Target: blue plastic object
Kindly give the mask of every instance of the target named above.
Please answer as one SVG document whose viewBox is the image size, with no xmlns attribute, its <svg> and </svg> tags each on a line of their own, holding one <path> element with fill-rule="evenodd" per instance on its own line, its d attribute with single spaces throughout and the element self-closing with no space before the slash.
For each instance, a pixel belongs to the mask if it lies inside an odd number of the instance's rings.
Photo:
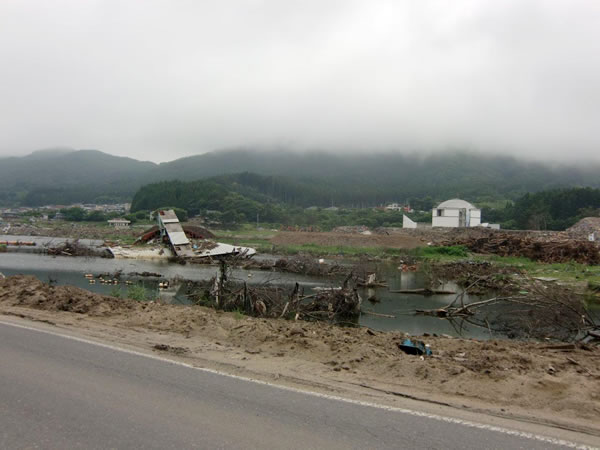
<svg viewBox="0 0 600 450">
<path fill-rule="evenodd" d="M 433 354 L 432 353 L 431 349 L 425 345 L 422 341 L 411 341 L 410 339 L 406 339 L 402 344 L 398 344 L 398 347 L 406 353 L 408 354 L 429 356 Z"/>
</svg>

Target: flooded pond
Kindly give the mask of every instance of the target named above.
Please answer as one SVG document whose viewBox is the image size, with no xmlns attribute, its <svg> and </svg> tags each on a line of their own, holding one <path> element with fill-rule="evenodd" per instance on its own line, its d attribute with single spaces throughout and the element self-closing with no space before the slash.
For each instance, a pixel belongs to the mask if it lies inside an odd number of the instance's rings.
<svg viewBox="0 0 600 450">
<path fill-rule="evenodd" d="M 144 278 L 128 274 L 148 272 L 161 274 L 163 279 L 182 279 L 196 281 L 211 280 L 219 270 L 215 265 L 174 264 L 166 261 L 146 260 L 61 257 L 27 253 L 0 253 L 0 272 L 7 276 L 19 274 L 33 275 L 44 282 L 50 282 L 60 285 L 72 285 L 105 295 L 124 295 L 131 286 L 95 283 L 91 284 L 83 275 L 87 273 L 98 274 L 122 271 L 121 279 L 132 281 L 134 286 L 144 286 L 149 300 L 155 298 L 167 303 L 184 304 L 190 303 L 185 294 L 185 282 L 172 282 L 167 289 L 159 288 L 159 278 Z M 426 287 L 423 273 L 401 272 L 394 264 L 378 264 L 379 278 L 386 280 L 388 286 L 374 289 L 361 289 L 359 293 L 363 299 L 362 313 L 359 324 L 378 330 L 399 330 L 415 335 L 426 333 L 446 334 L 456 336 L 461 335 L 447 320 L 434 317 L 411 314 L 416 309 L 431 309 L 443 307 L 452 301 L 457 295 L 422 295 L 393 293 L 389 290 L 416 289 Z M 291 289 L 297 281 L 308 294 L 316 287 L 333 287 L 341 285 L 339 279 L 307 276 L 289 273 L 235 269 L 232 273 L 231 281 L 247 281 L 249 285 L 267 283 Z M 483 339 L 491 337 L 488 330 L 470 326 L 462 330 L 461 336 Z M 454 284 L 443 285 L 443 290 L 460 291 Z M 376 297 L 376 304 L 366 300 L 370 297 Z M 368 312 L 389 316 L 394 318 L 368 314 Z M 464 301 L 470 301 L 466 295 Z M 268 254 L 261 257 L 268 258 Z"/>
</svg>

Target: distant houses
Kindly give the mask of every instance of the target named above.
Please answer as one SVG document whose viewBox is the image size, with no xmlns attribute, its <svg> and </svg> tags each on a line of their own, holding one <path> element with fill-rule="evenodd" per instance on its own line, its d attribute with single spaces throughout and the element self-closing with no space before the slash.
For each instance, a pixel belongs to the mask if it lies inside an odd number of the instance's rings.
<svg viewBox="0 0 600 450">
<path fill-rule="evenodd" d="M 401 211 L 409 213 L 412 213 L 414 210 L 408 205 L 403 205 L 396 203 L 391 203 L 384 207 L 384 210 L 389 211 Z"/>
</svg>

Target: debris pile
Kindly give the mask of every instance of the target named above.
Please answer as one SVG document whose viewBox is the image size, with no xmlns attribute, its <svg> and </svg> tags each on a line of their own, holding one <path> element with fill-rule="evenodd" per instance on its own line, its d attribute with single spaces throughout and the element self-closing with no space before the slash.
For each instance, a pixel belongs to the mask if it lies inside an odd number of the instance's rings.
<svg viewBox="0 0 600 450">
<path fill-rule="evenodd" d="M 312 276 L 345 276 L 352 271 L 352 267 L 335 264 L 329 264 L 319 260 L 306 256 L 298 256 L 291 258 L 282 258 L 275 260 L 263 260 L 231 259 L 227 262 L 233 267 L 237 266 L 245 270 L 250 270 L 277 271 Z M 203 263 L 212 263 L 212 261 L 207 261 Z"/>
<path fill-rule="evenodd" d="M 433 264 L 430 268 L 430 277 L 433 282 L 437 281 L 441 283 L 453 281 L 460 287 L 467 288 L 469 294 L 484 294 L 492 290 L 498 292 L 511 292 L 517 289 L 513 279 L 513 275 L 521 273 L 517 268 L 495 265 L 488 261 L 476 261 L 468 260 L 466 261 L 456 261 L 439 264 Z"/>
<path fill-rule="evenodd" d="M 113 258 L 113 254 L 106 248 L 95 248 L 81 244 L 77 239 L 73 241 L 66 241 L 54 247 L 47 247 L 46 251 L 49 255 L 58 256 L 85 256 L 90 257 Z"/>
<path fill-rule="evenodd" d="M 518 256 L 545 263 L 560 263 L 572 261 L 584 264 L 596 265 L 600 263 L 600 248 L 596 243 L 587 241 L 576 241 L 567 239 L 561 240 L 548 240 L 525 235 L 521 236 L 507 233 L 492 233 L 484 237 L 466 237 L 462 239 L 451 239 L 442 243 L 446 246 L 463 245 L 471 251 L 484 254 L 495 254 L 501 256 Z"/>
<path fill-rule="evenodd" d="M 209 282 L 189 283 L 187 296 L 198 304 L 226 311 L 239 311 L 252 316 L 270 318 L 284 318 L 298 320 L 324 320 L 337 323 L 344 322 L 356 323 L 359 316 L 362 300 L 356 289 L 349 286 L 350 276 L 346 278 L 342 288 L 334 288 L 324 289 L 309 295 L 304 295 L 304 291 L 297 282 L 292 291 L 276 286 L 265 284 L 257 286 L 250 286 L 246 283 L 229 283 L 229 269 L 225 261 L 221 261 L 219 274 Z"/>
<path fill-rule="evenodd" d="M 283 258 L 276 260 L 273 264 L 273 269 L 278 271 L 299 274 L 314 276 L 322 276 L 345 275 L 350 272 L 351 268 L 342 266 L 337 264 L 329 264 L 321 263 L 313 258 L 307 257 L 297 257 L 293 258 Z"/>
</svg>

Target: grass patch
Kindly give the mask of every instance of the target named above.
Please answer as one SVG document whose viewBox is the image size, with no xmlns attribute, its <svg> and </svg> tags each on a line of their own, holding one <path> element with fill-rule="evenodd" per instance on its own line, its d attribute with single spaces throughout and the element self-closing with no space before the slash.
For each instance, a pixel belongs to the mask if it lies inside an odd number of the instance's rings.
<svg viewBox="0 0 600 450">
<path fill-rule="evenodd" d="M 379 247 L 361 247 L 339 246 L 323 246 L 316 244 L 302 244 L 300 245 L 278 246 L 273 247 L 275 253 L 289 255 L 294 255 L 302 253 L 317 256 L 332 255 L 336 256 L 359 257 L 359 256 L 386 257 L 400 256 L 406 253 L 404 249 L 398 249 Z"/>
<path fill-rule="evenodd" d="M 138 301 L 146 301 L 153 300 L 157 297 L 155 294 L 147 290 L 144 286 L 140 285 L 136 285 L 134 286 L 130 286 L 127 290 L 126 294 L 127 298 L 132 299 Z"/>
<path fill-rule="evenodd" d="M 142 285 L 135 285 L 129 287 L 125 290 L 117 286 L 112 288 L 109 295 L 116 298 L 125 298 L 134 300 L 139 301 L 150 301 L 156 299 L 156 295 L 154 291 L 148 289 Z"/>
<path fill-rule="evenodd" d="M 218 239 L 232 238 L 247 239 L 251 238 L 262 239 L 269 239 L 276 235 L 279 231 L 275 231 L 267 225 L 257 229 L 255 224 L 245 224 L 240 226 L 240 228 L 232 230 L 211 230 Z"/>
<path fill-rule="evenodd" d="M 458 245 L 454 246 L 427 247 L 420 247 L 415 250 L 415 256 L 432 257 L 443 257 L 445 256 L 463 258 L 469 256 L 469 251 L 465 246 Z"/>
</svg>

